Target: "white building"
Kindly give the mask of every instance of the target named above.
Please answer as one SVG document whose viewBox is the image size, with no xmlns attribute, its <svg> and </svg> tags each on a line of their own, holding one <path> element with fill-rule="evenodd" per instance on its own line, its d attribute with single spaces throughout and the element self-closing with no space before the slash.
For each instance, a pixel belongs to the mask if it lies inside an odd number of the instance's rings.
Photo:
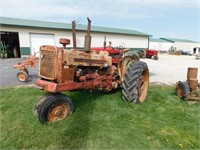
<svg viewBox="0 0 200 150">
<path fill-rule="evenodd" d="M 67 45 L 69 49 L 73 46 L 72 37 L 72 33 L 71 28 L 72 30 L 71 24 L 63 23 L 50 22 L 29 20 L 21 19 L 10 18 L 0 17 L 0 21 L 1 41 L 4 45 L 8 45 L 10 51 L 12 54 L 13 49 L 17 49 L 18 53 L 19 53 L 19 57 L 28 56 L 26 55 L 34 54 L 34 52 L 38 52 L 41 45 L 51 45 L 60 46 L 59 41 L 60 38 L 67 38 L 71 40 L 71 44 Z M 149 35 L 144 33 L 133 30 L 102 27 L 92 26 L 91 29 L 92 42 L 91 45 L 93 47 L 102 47 L 106 35 L 107 44 L 111 40 L 113 47 L 118 46 L 122 44 L 127 48 L 135 49 L 148 48 L 149 44 Z M 87 25 L 76 25 L 76 29 L 77 33 L 76 37 L 77 39 L 77 47 L 83 48 L 84 44 L 84 38 L 86 34 Z"/>
<path fill-rule="evenodd" d="M 149 42 L 150 40 L 149 48 L 152 49 L 163 52 L 168 52 L 168 51 L 174 44 L 175 43 L 166 40 L 153 38 L 150 38 Z"/>
<path fill-rule="evenodd" d="M 166 38 L 160 38 L 160 39 L 171 42 L 173 43 L 173 47 L 177 50 L 179 51 L 183 51 L 187 52 L 191 54 L 193 53 L 195 48 L 200 47 L 200 43 L 190 40 L 184 39 L 167 38 Z"/>
<path fill-rule="evenodd" d="M 150 42 L 149 47 L 150 49 L 154 49 L 160 51 L 165 52 L 169 51 L 172 47 L 175 50 L 185 51 L 186 53 L 186 51 L 192 54 L 195 48 L 196 48 L 200 47 L 200 43 L 194 41 L 183 39 L 166 38 L 162 38 L 158 39 L 154 38 L 150 38 Z"/>
</svg>

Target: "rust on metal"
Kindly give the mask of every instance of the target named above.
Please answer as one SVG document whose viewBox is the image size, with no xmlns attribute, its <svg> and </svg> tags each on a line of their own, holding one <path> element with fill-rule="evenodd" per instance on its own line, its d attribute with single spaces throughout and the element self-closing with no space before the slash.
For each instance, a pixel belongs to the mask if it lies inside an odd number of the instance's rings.
<svg viewBox="0 0 200 150">
<path fill-rule="evenodd" d="M 70 66 L 63 66 L 65 67 L 61 70 L 63 70 L 62 75 L 62 81 L 65 82 L 70 82 L 74 81 L 75 68 L 77 67 L 72 66 L 68 67 Z"/>
<path fill-rule="evenodd" d="M 64 60 L 66 60 L 66 65 L 71 66 L 69 65 L 77 66 L 81 65 L 82 66 L 96 66 L 103 67 L 104 65 L 104 63 L 108 65 L 109 66 L 113 65 L 112 64 L 112 58 L 106 53 L 101 53 L 97 54 L 96 52 L 86 53 L 84 51 L 72 50 L 67 50 L 69 51 L 64 51 Z"/>
<path fill-rule="evenodd" d="M 191 90 L 197 90 L 198 86 L 198 79 L 193 78 L 189 78 L 188 82 L 189 81 L 188 83 Z"/>
<path fill-rule="evenodd" d="M 192 78 L 197 79 L 198 69 L 198 68 L 189 67 L 188 69 L 187 76 L 188 79 Z"/>
<path fill-rule="evenodd" d="M 62 102 L 57 104 L 56 104 L 52 106 L 49 110 L 47 115 L 49 122 L 53 122 L 64 119 L 69 113 L 70 112 L 70 108 L 69 107 L 66 103 Z"/>
<path fill-rule="evenodd" d="M 83 82 L 74 82 L 60 83 L 56 83 L 43 80 L 40 80 L 40 79 L 35 82 L 36 87 L 42 87 L 44 91 L 46 91 L 54 93 L 65 91 L 79 90 L 82 89 L 97 89 L 102 88 L 106 91 L 110 91 L 112 88 L 112 77 L 110 76 L 106 76 L 108 77 L 102 77 L 91 80 L 90 80 Z"/>
<path fill-rule="evenodd" d="M 13 66 L 13 68 L 18 69 L 21 71 L 22 71 L 26 68 L 34 68 L 36 64 L 38 57 L 35 55 L 38 53 L 36 53 L 32 56 L 28 56 L 24 61 L 17 64 Z"/>
<path fill-rule="evenodd" d="M 65 46 L 70 44 L 70 40 L 69 39 L 61 38 L 59 39 L 59 43 L 63 45 L 64 49 L 65 48 L 67 47 Z"/>
<path fill-rule="evenodd" d="M 91 50 L 91 38 L 93 37 L 90 36 L 91 24 L 91 20 L 88 18 L 87 17 L 88 23 L 87 30 L 87 34 L 85 36 L 84 51 L 86 52 L 90 52 Z"/>
<path fill-rule="evenodd" d="M 29 57 L 24 60 L 24 61 L 17 64 L 12 67 L 19 70 L 18 74 L 17 72 L 17 77 L 20 82 L 27 82 L 28 80 L 28 78 L 29 72 L 27 68 L 35 68 L 36 62 L 37 64 L 38 57 L 35 55 L 38 53 L 36 53 L 32 56 L 27 56 Z"/>
<path fill-rule="evenodd" d="M 90 64 L 88 63 L 102 64 L 106 63 L 106 61 L 104 60 L 98 60 L 88 59 L 78 58 L 74 58 L 74 62 L 82 62 L 86 63 Z"/>
<path fill-rule="evenodd" d="M 56 79 L 56 73 L 57 73 L 56 69 L 58 66 L 57 55 L 58 51 L 56 47 L 52 46 L 41 46 L 40 48 L 39 67 L 39 77 L 44 78 L 48 80 L 52 80 Z"/>
<path fill-rule="evenodd" d="M 77 45 L 76 47 L 76 25 L 75 21 L 72 21 L 72 30 L 73 44 L 73 49 L 76 49 Z"/>
<path fill-rule="evenodd" d="M 25 74 L 21 73 L 21 75 L 20 73 L 18 77 L 20 81 L 24 81 L 26 77 L 25 78 Z"/>
</svg>

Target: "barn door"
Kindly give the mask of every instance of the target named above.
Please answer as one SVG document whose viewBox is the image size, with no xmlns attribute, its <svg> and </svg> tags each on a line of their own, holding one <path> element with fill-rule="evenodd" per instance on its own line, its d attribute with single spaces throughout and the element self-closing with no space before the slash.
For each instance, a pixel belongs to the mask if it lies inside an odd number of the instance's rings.
<svg viewBox="0 0 200 150">
<path fill-rule="evenodd" d="M 39 52 L 39 50 L 40 46 L 45 45 L 50 45 L 54 46 L 55 44 L 54 35 L 52 34 L 38 34 L 32 33 L 30 34 L 31 50 L 31 55 L 34 55 L 34 51 L 35 53 Z"/>
</svg>

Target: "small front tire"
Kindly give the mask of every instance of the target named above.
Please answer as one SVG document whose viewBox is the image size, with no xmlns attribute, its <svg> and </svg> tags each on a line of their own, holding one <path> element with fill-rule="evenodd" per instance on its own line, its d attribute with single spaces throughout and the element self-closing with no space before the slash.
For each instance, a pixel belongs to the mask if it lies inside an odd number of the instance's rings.
<svg viewBox="0 0 200 150">
<path fill-rule="evenodd" d="M 179 81 L 176 87 L 176 94 L 179 98 L 183 100 L 187 100 L 189 95 L 190 89 L 189 90 L 189 85 L 185 82 L 183 82 Z"/>
<path fill-rule="evenodd" d="M 17 77 L 20 82 L 27 82 L 28 80 L 28 74 L 26 72 L 22 71 L 21 71 L 17 73 Z"/>
<path fill-rule="evenodd" d="M 50 97 L 51 93 L 45 93 L 43 96 L 39 97 L 39 98 L 34 106 L 33 111 L 34 116 L 38 117 L 38 111 L 43 102 L 48 98 L 49 95 Z"/>
<path fill-rule="evenodd" d="M 51 93 L 51 94 L 47 96 L 45 100 L 43 100 L 43 102 L 38 109 L 38 117 L 40 122 L 42 123 L 55 122 L 61 120 L 65 118 L 69 115 L 72 114 L 73 110 L 73 105 L 69 97 L 63 94 L 59 93 Z"/>
</svg>

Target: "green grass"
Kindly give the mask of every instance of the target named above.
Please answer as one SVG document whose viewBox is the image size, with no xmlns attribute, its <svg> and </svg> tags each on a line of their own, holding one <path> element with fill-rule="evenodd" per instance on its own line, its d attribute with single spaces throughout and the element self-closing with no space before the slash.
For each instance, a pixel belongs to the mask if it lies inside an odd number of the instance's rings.
<svg viewBox="0 0 200 150">
<path fill-rule="evenodd" d="M 148 93 L 147 99 L 144 104 L 138 105 L 127 103 L 121 100 L 121 90 L 109 93 L 97 92 L 93 92 L 93 93 L 80 91 L 74 92 L 65 92 L 65 94 L 69 95 L 71 98 L 75 107 L 74 113 L 69 117 L 59 122 L 43 125 L 33 116 L 32 109 L 37 100 L 44 92 L 31 87 L 25 88 L 10 88 L 0 89 L 1 94 L 0 111 L 0 149 L 74 149 L 156 149 L 200 149 L 200 127 L 200 104 L 190 105 L 187 102 L 181 101 L 175 96 L 174 87 L 158 86 L 150 86 Z"/>
</svg>

